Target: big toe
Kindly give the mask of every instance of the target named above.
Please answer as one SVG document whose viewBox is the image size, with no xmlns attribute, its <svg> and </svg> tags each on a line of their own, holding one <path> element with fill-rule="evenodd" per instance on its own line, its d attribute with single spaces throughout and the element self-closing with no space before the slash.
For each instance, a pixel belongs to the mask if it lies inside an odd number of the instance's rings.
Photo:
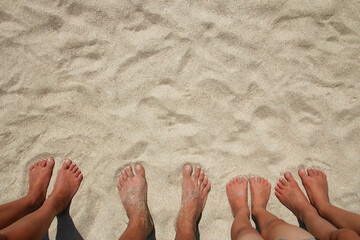
<svg viewBox="0 0 360 240">
<path fill-rule="evenodd" d="M 185 166 L 184 164 L 183 171 L 183 176 L 186 177 L 190 177 L 192 173 L 193 169 L 191 165 L 190 164 L 186 164 Z"/>
<path fill-rule="evenodd" d="M 136 175 L 145 176 L 145 171 L 144 167 L 140 164 L 136 164 L 135 167 L 135 171 Z"/>
<path fill-rule="evenodd" d="M 290 172 L 285 172 L 284 176 L 287 181 L 290 182 L 294 182 L 295 180 Z"/>
<path fill-rule="evenodd" d="M 308 176 L 305 170 L 305 169 L 302 168 L 298 170 L 298 174 L 300 177 L 302 181 L 306 181 L 308 178 Z"/>
<path fill-rule="evenodd" d="M 70 166 L 72 162 L 70 159 L 67 159 L 63 162 L 62 169 L 68 169 Z"/>
<path fill-rule="evenodd" d="M 50 168 L 51 170 L 54 166 L 55 162 L 53 158 L 51 157 L 47 159 L 46 167 Z"/>
</svg>

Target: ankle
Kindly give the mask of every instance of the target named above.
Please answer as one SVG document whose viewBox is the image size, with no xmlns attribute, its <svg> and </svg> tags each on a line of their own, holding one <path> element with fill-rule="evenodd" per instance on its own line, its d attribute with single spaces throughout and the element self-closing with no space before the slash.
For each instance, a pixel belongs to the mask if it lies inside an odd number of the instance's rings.
<svg viewBox="0 0 360 240">
<path fill-rule="evenodd" d="M 315 214 L 316 215 L 318 215 L 318 213 L 316 209 L 311 205 L 307 206 L 297 210 L 297 213 L 294 213 L 299 220 L 305 223 L 307 219 Z"/>
<path fill-rule="evenodd" d="M 326 214 L 326 212 L 329 208 L 329 207 L 333 206 L 328 202 L 319 202 L 321 203 L 317 203 L 315 207 L 319 214 L 320 215 L 322 216 Z"/>
<path fill-rule="evenodd" d="M 255 218 L 263 213 L 265 212 L 263 211 L 267 211 L 265 207 L 255 206 L 256 207 L 252 207 L 252 216 L 255 217 Z"/>
<path fill-rule="evenodd" d="M 43 206 L 44 206 L 54 212 L 55 212 L 55 215 L 57 215 L 61 213 L 64 209 L 63 202 L 58 200 L 53 196 L 51 195 L 44 201 Z"/>
<path fill-rule="evenodd" d="M 236 218 L 240 216 L 249 218 L 250 216 L 250 212 L 249 208 L 243 208 L 239 209 L 235 214 L 234 212 L 234 218 Z"/>
<path fill-rule="evenodd" d="M 176 223 L 176 229 L 178 233 L 178 231 L 185 232 L 194 232 L 195 234 L 196 228 L 196 221 L 188 217 L 184 216 L 180 216 Z"/>
<path fill-rule="evenodd" d="M 28 204 L 29 208 L 33 211 L 38 210 L 36 209 L 40 208 L 44 201 L 43 200 L 39 200 L 39 198 L 34 196 L 34 195 L 28 193 L 24 198 L 25 198 Z"/>
</svg>

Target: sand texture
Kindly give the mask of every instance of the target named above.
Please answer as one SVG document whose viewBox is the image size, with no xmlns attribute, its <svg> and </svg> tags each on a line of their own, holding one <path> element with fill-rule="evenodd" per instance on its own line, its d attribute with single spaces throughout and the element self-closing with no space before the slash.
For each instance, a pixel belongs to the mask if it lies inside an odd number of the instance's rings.
<svg viewBox="0 0 360 240">
<path fill-rule="evenodd" d="M 54 175 L 50 185 L 51 192 L 57 171 L 65 158 L 72 158 L 83 172 L 84 180 L 71 205 L 71 215 L 76 226 L 84 239 L 117 239 L 124 230 L 128 220 L 120 201 L 116 184 L 120 171 L 125 164 L 140 162 L 145 166 L 149 188 L 149 206 L 155 223 L 158 239 L 173 239 L 175 232 L 174 225 L 180 205 L 181 189 L 181 168 L 185 162 L 201 164 L 209 177 L 212 187 L 200 226 L 201 239 L 229 239 L 232 217 L 225 191 L 226 182 L 238 175 L 259 175 L 269 179 L 273 186 L 285 170 L 295 173 L 300 166 L 317 167 L 326 172 L 329 180 L 331 201 L 336 205 L 359 213 L 360 191 L 360 1 L 335 1 L 256 0 L 244 1 L 182 1 L 56 0 L 19 1 L 1 0 L 0 6 L 0 200 L 3 204 L 27 193 L 28 169 L 31 164 L 44 157 L 53 156 L 56 162 Z M 290 223 L 297 223 L 296 219 L 277 199 L 272 191 L 268 209 Z M 50 236 L 54 240 L 57 220 L 50 227 Z"/>
</svg>

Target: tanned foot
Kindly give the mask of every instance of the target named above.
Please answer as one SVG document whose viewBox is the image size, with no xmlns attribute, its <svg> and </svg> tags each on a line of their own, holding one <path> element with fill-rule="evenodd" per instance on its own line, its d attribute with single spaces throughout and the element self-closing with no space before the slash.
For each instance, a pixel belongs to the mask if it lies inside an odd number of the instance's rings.
<svg viewBox="0 0 360 240">
<path fill-rule="evenodd" d="M 244 214 L 249 217 L 250 213 L 250 211 L 248 205 L 248 182 L 246 178 L 243 177 L 239 178 L 239 177 L 232 180 L 226 185 L 227 195 L 232 211 L 234 218 L 239 214 Z"/>
<path fill-rule="evenodd" d="M 297 183 L 290 172 L 286 172 L 284 175 L 285 179 L 283 178 L 280 179 L 275 189 L 276 190 L 275 194 L 282 204 L 295 214 L 296 217 L 302 221 L 303 221 L 303 214 L 302 214 L 305 210 L 316 211 L 311 205 L 299 187 Z"/>
<path fill-rule="evenodd" d="M 55 209 L 56 215 L 60 214 L 68 205 L 76 193 L 78 189 L 83 178 L 81 172 L 76 165 L 70 159 L 64 160 L 64 162 L 60 170 L 59 170 L 57 178 L 54 187 L 53 191 L 45 202 L 47 202 L 52 205 Z"/>
<path fill-rule="evenodd" d="M 257 180 L 253 177 L 249 179 L 250 184 L 251 200 L 251 207 L 253 216 L 256 220 L 256 216 L 259 211 L 261 211 L 266 210 L 266 206 L 269 200 L 271 191 L 271 184 L 265 179 L 261 177 L 257 177 Z"/>
<path fill-rule="evenodd" d="M 327 179 L 326 175 L 322 171 L 313 169 L 307 169 L 307 175 L 304 169 L 299 169 L 298 173 L 302 181 L 302 183 L 305 189 L 309 199 L 311 203 L 318 211 L 323 207 L 325 207 L 330 204 L 328 194 L 328 186 Z"/>
<path fill-rule="evenodd" d="M 177 230 L 187 228 L 184 226 L 189 226 L 195 231 L 196 226 L 196 222 L 198 221 L 201 214 L 204 208 L 211 186 L 207 178 L 204 173 L 199 166 L 196 166 L 194 173 L 192 176 L 193 169 L 190 164 L 186 164 L 183 168 L 182 196 L 181 204 L 181 208 L 179 214 L 176 226 L 177 226 Z"/>
<path fill-rule="evenodd" d="M 135 164 L 135 176 L 131 166 L 128 166 L 122 171 L 117 184 L 120 193 L 120 197 L 123 205 L 127 213 L 129 220 L 129 224 L 131 223 L 140 224 L 145 232 L 145 236 L 148 236 L 152 231 L 154 227 L 153 221 L 147 204 L 147 184 L 145 174 L 145 170 L 141 164 Z"/>
<path fill-rule="evenodd" d="M 29 176 L 29 189 L 27 197 L 28 197 L 31 203 L 34 208 L 34 210 L 40 207 L 44 201 L 46 197 L 47 189 L 51 178 L 54 165 L 54 159 L 52 158 L 48 158 L 42 160 L 35 163 L 30 167 Z"/>
</svg>

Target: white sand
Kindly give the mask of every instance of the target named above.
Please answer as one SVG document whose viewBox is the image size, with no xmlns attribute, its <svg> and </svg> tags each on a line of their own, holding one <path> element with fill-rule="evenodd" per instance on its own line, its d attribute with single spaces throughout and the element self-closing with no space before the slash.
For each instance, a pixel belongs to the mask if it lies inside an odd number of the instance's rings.
<svg viewBox="0 0 360 240">
<path fill-rule="evenodd" d="M 119 200 L 116 181 L 123 164 L 142 162 L 146 169 L 149 188 L 149 205 L 156 227 L 158 239 L 172 239 L 175 233 L 174 225 L 180 204 L 181 188 L 181 167 L 185 162 L 198 163 L 205 169 L 213 186 L 200 225 L 202 239 L 229 239 L 232 219 L 225 192 L 225 184 L 236 175 L 261 175 L 270 180 L 273 186 L 284 171 L 289 170 L 295 173 L 300 166 L 314 166 L 326 171 L 329 180 L 331 201 L 338 206 L 359 213 L 360 121 L 360 1 L 277 1 L 161 1 L 136 1 L 102 0 L 14 1 L 2 0 L 0 4 L 0 179 L 1 203 L 13 200 L 24 195 L 27 190 L 27 174 L 30 165 L 43 157 L 55 156 L 56 170 L 50 186 L 50 192 L 62 160 L 69 157 L 78 164 L 84 175 L 83 183 L 71 206 L 71 214 L 78 229 L 85 239 L 117 239 L 126 227 L 127 218 Z M 267 209 L 290 223 L 296 223 L 296 219 L 276 198 L 273 192 Z M 49 231 L 53 239 L 56 232 L 56 220 Z"/>
</svg>

